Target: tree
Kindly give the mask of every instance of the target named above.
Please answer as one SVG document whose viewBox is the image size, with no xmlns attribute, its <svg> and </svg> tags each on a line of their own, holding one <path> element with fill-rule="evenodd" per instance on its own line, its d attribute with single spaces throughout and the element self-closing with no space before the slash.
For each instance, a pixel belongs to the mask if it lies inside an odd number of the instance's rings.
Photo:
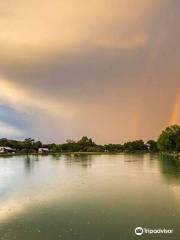
<svg viewBox="0 0 180 240">
<path fill-rule="evenodd" d="M 1 138 L 0 141 L 0 146 L 8 146 L 8 140 L 5 138 Z"/>
<path fill-rule="evenodd" d="M 119 144 L 108 144 L 104 146 L 105 150 L 105 151 L 112 152 L 122 152 L 124 148 L 123 149 L 123 145 Z"/>
<path fill-rule="evenodd" d="M 26 138 L 24 141 L 24 148 L 28 150 L 33 149 L 34 141 L 35 143 L 34 139 L 30 138 Z"/>
<path fill-rule="evenodd" d="M 157 152 L 158 150 L 157 142 L 153 140 L 148 140 L 150 141 L 146 141 L 148 142 L 146 143 L 148 147 L 149 151 L 153 152 Z"/>
<path fill-rule="evenodd" d="M 37 150 L 42 147 L 42 143 L 39 141 L 35 142 L 34 141 L 33 147 L 36 151 Z"/>
<path fill-rule="evenodd" d="M 172 152 L 176 151 L 179 152 L 180 150 L 180 126 L 178 125 L 173 125 L 169 127 L 168 127 L 163 131 L 162 132 L 158 139 L 157 143 L 160 151 L 167 151 Z"/>
<path fill-rule="evenodd" d="M 134 141 L 125 143 L 124 146 L 124 150 L 128 152 L 141 151 L 147 151 L 148 149 L 147 145 L 142 141 L 144 140 L 136 140 Z"/>
<path fill-rule="evenodd" d="M 87 152 L 90 147 L 96 147 L 96 144 L 91 140 L 93 139 L 86 137 L 88 136 L 83 136 L 77 143 L 78 147 L 80 151 L 84 151 Z"/>
</svg>

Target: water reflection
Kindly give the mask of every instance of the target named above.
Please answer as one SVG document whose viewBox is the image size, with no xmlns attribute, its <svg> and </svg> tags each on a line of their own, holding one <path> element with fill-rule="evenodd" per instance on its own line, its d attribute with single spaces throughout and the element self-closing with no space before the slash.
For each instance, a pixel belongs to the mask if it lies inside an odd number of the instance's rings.
<svg viewBox="0 0 180 240">
<path fill-rule="evenodd" d="M 141 162 L 141 164 L 144 160 L 146 156 L 146 154 L 137 154 L 139 153 L 135 154 L 137 153 L 131 154 L 126 153 L 125 155 L 124 153 L 124 158 L 125 162 L 139 162 L 137 163 Z"/>
<path fill-rule="evenodd" d="M 69 154 L 65 155 L 66 162 L 67 166 L 70 166 L 76 164 L 74 163 L 78 163 L 78 165 L 86 169 L 87 168 L 92 166 L 93 158 L 91 154 L 90 155 L 88 154 L 75 153 L 73 154 Z"/>
<path fill-rule="evenodd" d="M 34 163 L 33 159 L 28 155 L 24 157 L 24 168 L 26 173 L 31 173 L 33 171 Z"/>
<path fill-rule="evenodd" d="M 180 176 L 180 163 L 165 159 L 158 158 L 158 155 L 140 154 L 92 155 L 78 153 L 77 154 L 38 156 L 14 156 L 14 158 L 4 159 L 0 159 L 0 198 L 1 202 L 0 211 L 0 239 L 13 240 L 11 239 L 26 240 L 31 239 L 35 240 L 58 239 L 66 240 L 117 239 L 121 237 L 124 239 L 137 239 L 133 232 L 135 225 L 148 226 L 173 227 L 178 232 L 180 208 L 180 186 L 179 182 Z M 173 235 L 171 239 L 179 239 L 177 235 Z M 9 195 L 3 195 L 8 189 Z M 5 234 L 11 230 L 11 235 Z M 5 197 L 3 202 L 1 195 Z M 79 235 L 72 235 L 75 233 Z"/>
<path fill-rule="evenodd" d="M 62 155 L 63 154 L 59 153 L 57 154 L 53 154 L 51 155 L 52 159 L 52 160 L 56 160 L 57 161 L 61 159 Z"/>
<path fill-rule="evenodd" d="M 160 170 L 163 175 L 164 176 L 168 183 L 173 183 L 173 184 L 177 183 L 180 184 L 180 161 L 177 160 L 172 158 L 161 156 L 159 158 L 159 162 Z"/>
</svg>

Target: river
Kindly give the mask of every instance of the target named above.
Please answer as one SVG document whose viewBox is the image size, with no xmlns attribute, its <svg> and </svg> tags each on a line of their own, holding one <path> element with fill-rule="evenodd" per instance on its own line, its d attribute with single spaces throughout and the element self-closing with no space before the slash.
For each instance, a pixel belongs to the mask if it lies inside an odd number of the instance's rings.
<svg viewBox="0 0 180 240">
<path fill-rule="evenodd" d="M 24 156 L 0 157 L 0 240 L 59 240 L 127 240 L 140 239 L 180 239 L 180 162 L 167 159 L 161 159 L 158 155 L 144 154 L 120 154 L 116 155 L 100 154 L 73 154 L 75 155 L 39 156 Z M 172 234 L 144 234 L 137 237 L 134 231 L 136 227 L 155 229 L 159 228 L 174 229 Z"/>
</svg>

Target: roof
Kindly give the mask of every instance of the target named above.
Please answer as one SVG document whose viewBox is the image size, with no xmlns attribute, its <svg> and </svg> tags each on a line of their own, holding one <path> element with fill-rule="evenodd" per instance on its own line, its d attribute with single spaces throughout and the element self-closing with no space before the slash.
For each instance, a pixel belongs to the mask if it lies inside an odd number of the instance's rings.
<svg viewBox="0 0 180 240">
<path fill-rule="evenodd" d="M 49 149 L 47 148 L 39 148 L 39 152 L 41 150 L 49 151 Z"/>
<path fill-rule="evenodd" d="M 1 146 L 0 149 L 11 150 L 13 150 L 13 148 L 9 147 L 7 147 Z"/>
</svg>

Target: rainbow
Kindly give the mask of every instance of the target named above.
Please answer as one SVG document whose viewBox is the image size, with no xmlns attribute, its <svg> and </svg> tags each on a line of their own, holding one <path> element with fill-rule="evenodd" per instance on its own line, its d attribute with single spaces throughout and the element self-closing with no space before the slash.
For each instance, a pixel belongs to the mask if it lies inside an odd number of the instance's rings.
<svg viewBox="0 0 180 240">
<path fill-rule="evenodd" d="M 180 93 L 179 93 L 176 98 L 176 99 L 173 110 L 171 116 L 170 121 L 170 125 L 176 124 L 180 124 Z"/>
</svg>

